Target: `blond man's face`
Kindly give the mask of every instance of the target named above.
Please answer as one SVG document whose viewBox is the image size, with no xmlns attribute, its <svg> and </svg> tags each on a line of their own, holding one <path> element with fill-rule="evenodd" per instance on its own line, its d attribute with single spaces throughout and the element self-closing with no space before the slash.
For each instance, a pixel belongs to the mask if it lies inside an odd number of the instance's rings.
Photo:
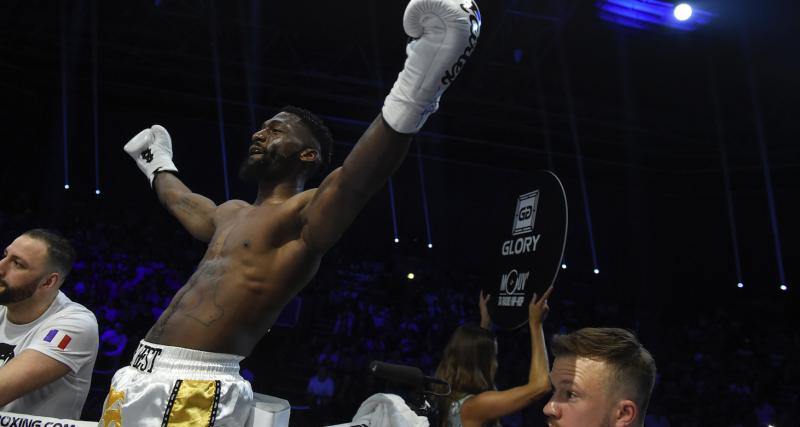
<svg viewBox="0 0 800 427">
<path fill-rule="evenodd" d="M 615 426 L 615 418 L 614 413 L 617 401 L 609 394 L 610 368 L 605 362 L 576 356 L 556 357 L 550 375 L 554 391 L 552 397 L 543 409 L 543 413 L 548 417 L 548 427 L 606 427 Z"/>
</svg>

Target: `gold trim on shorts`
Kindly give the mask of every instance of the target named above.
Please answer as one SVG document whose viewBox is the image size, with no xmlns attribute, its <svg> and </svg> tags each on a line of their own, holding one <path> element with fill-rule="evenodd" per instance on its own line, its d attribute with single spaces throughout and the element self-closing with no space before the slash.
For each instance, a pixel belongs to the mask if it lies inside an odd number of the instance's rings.
<svg viewBox="0 0 800 427">
<path fill-rule="evenodd" d="M 163 417 L 162 427 L 175 427 L 204 426 L 213 427 L 217 415 L 221 388 L 221 382 L 217 380 L 176 380 Z"/>
</svg>

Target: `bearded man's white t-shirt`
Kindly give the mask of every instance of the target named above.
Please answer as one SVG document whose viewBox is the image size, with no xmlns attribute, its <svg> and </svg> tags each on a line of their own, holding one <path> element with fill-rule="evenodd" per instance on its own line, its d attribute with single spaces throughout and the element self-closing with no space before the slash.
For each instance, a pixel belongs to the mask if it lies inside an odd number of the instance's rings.
<svg viewBox="0 0 800 427">
<path fill-rule="evenodd" d="M 0 411 L 79 420 L 83 405 L 89 392 L 92 373 L 98 349 L 98 325 L 94 314 L 82 305 L 72 301 L 60 291 L 51 306 L 38 318 L 32 322 L 22 325 L 15 324 L 7 320 L 7 307 L 0 305 L 0 369 L 14 357 L 25 351 L 37 351 L 67 366 L 69 370 L 67 374 L 53 382 L 29 393 L 1 407 Z"/>
</svg>

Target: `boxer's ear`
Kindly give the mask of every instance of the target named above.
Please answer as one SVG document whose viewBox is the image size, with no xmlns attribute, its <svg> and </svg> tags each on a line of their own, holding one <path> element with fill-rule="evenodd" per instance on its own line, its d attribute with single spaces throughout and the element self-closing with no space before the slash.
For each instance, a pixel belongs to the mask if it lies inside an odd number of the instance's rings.
<svg viewBox="0 0 800 427">
<path fill-rule="evenodd" d="M 319 163 L 320 157 L 319 150 L 312 148 L 308 148 L 303 150 L 302 150 L 299 156 L 300 160 L 306 162 Z"/>
</svg>

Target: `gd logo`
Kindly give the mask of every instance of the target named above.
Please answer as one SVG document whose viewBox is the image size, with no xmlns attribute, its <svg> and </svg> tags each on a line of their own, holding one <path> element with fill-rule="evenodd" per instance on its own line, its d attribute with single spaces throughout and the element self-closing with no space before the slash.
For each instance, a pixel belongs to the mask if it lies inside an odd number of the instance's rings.
<svg viewBox="0 0 800 427">
<path fill-rule="evenodd" d="M 530 218 L 532 214 L 532 207 L 530 206 L 525 206 L 524 208 L 520 209 L 518 219 L 520 221 L 526 220 Z"/>
</svg>

